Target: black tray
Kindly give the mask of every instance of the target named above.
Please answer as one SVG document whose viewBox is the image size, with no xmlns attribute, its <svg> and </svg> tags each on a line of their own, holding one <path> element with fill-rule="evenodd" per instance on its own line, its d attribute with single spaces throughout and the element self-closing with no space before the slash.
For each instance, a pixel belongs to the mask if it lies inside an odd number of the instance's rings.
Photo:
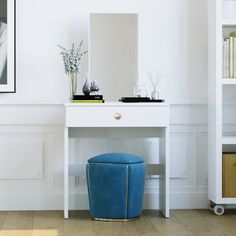
<svg viewBox="0 0 236 236">
<path fill-rule="evenodd" d="M 119 101 L 126 103 L 131 103 L 146 102 L 150 102 L 163 103 L 164 101 L 164 99 L 161 99 L 153 100 L 148 97 L 122 97 Z"/>
</svg>

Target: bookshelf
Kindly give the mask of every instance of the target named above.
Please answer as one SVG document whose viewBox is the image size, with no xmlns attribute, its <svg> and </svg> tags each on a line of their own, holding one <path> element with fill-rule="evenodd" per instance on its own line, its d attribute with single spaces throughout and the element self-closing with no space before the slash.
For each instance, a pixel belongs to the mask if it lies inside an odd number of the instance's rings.
<svg viewBox="0 0 236 236">
<path fill-rule="evenodd" d="M 236 143 L 236 136 L 223 136 L 222 139 L 222 145 L 235 145 Z"/>
<path fill-rule="evenodd" d="M 221 82 L 223 86 L 224 84 L 228 85 L 226 84 L 231 85 L 236 85 L 236 79 L 228 78 L 223 78 Z"/>
<path fill-rule="evenodd" d="M 222 85 L 236 85 L 236 79 L 228 78 L 223 78 L 221 82 L 222 82 Z"/>
<path fill-rule="evenodd" d="M 222 24 L 223 27 L 227 27 L 236 26 L 236 19 L 222 19 L 221 23 L 222 21 L 221 25 Z"/>
<path fill-rule="evenodd" d="M 223 198 L 223 165 L 223 159 L 222 154 L 226 149 L 230 149 L 236 151 L 236 136 L 227 136 L 223 135 L 223 117 L 224 115 L 223 110 L 225 95 L 227 98 L 227 91 L 235 88 L 235 94 L 236 92 L 236 78 L 223 78 L 222 73 L 223 75 L 222 37 L 224 37 L 233 31 L 236 31 L 236 18 L 231 18 L 223 17 L 222 10 L 224 0 L 208 0 L 208 190 L 209 208 L 214 211 L 218 215 L 223 215 L 224 213 L 225 205 L 236 204 L 236 198 Z"/>
</svg>

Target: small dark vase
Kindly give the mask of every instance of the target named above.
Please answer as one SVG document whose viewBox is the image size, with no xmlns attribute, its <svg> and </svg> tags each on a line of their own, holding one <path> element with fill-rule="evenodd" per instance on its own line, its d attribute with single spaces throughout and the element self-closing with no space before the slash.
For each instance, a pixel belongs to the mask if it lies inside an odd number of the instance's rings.
<svg viewBox="0 0 236 236">
<path fill-rule="evenodd" d="M 91 86 L 91 84 L 88 80 L 87 78 L 83 86 L 82 90 L 84 95 L 89 96 L 91 92 L 90 88 Z"/>
<path fill-rule="evenodd" d="M 96 85 L 96 81 L 92 81 L 91 83 L 91 87 L 90 88 L 91 92 L 98 92 L 99 90 L 99 88 L 97 84 Z"/>
</svg>

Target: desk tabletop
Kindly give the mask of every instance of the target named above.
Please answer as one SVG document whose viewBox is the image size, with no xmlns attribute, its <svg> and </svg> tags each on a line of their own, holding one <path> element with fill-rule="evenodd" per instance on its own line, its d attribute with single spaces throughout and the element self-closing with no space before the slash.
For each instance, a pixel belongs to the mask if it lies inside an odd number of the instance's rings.
<svg viewBox="0 0 236 236">
<path fill-rule="evenodd" d="M 65 107 L 169 107 L 169 104 L 167 103 L 161 103 L 153 102 L 155 103 L 150 102 L 140 103 L 142 102 L 136 103 L 128 103 L 118 102 L 114 102 L 108 101 L 110 102 L 100 103 L 65 103 Z"/>
</svg>

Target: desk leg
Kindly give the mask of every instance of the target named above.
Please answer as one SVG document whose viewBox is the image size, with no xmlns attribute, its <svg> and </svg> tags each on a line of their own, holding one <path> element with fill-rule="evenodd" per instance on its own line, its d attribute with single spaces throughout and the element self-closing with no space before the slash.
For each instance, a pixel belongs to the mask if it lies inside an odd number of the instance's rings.
<svg viewBox="0 0 236 236">
<path fill-rule="evenodd" d="M 160 198 L 159 196 L 160 202 L 160 210 L 164 216 L 168 218 L 169 216 L 169 129 L 168 127 L 164 129 L 163 130 L 160 136 L 160 154 L 159 152 L 160 158 L 161 169 L 160 182 Z"/>
<path fill-rule="evenodd" d="M 68 194 L 69 196 L 68 189 L 68 143 L 68 129 L 66 126 L 64 129 L 64 218 L 67 219 L 68 219 Z"/>
</svg>

